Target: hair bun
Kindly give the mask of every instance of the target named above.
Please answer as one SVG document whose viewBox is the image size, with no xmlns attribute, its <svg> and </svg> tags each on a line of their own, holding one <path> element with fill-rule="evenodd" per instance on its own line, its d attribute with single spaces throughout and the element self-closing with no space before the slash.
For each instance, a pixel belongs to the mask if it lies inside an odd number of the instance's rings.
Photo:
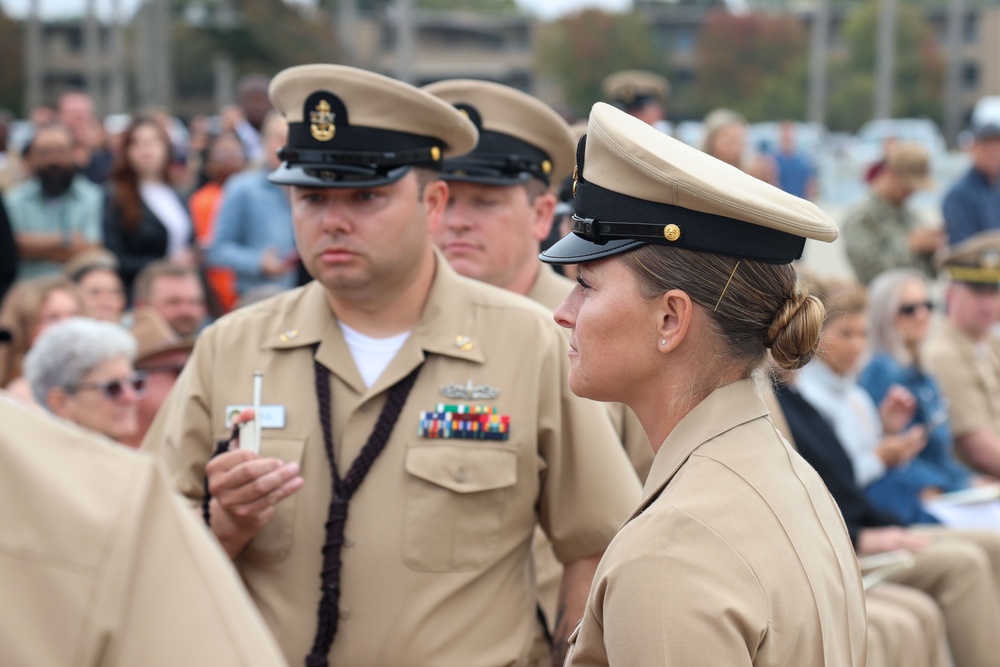
<svg viewBox="0 0 1000 667">
<path fill-rule="evenodd" d="M 825 309 L 820 300 L 803 290 L 792 293 L 775 315 L 765 335 L 764 345 L 771 350 L 772 357 L 779 366 L 786 369 L 795 369 L 800 368 L 809 362 L 813 355 L 817 346 L 825 314 Z"/>
</svg>

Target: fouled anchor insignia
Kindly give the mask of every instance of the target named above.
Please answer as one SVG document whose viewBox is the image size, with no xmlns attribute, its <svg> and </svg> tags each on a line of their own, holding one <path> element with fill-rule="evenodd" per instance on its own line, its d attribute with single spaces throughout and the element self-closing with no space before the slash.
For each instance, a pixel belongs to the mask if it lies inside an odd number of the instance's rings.
<svg viewBox="0 0 1000 667">
<path fill-rule="evenodd" d="M 498 397 L 500 390 L 485 384 L 481 385 L 474 385 L 470 378 L 465 385 L 455 383 L 440 387 L 441 394 L 448 398 L 464 400 L 474 400 L 493 399 Z"/>
<path fill-rule="evenodd" d="M 314 111 L 310 112 L 310 131 L 312 136 L 319 141 L 329 141 L 336 135 L 335 115 L 331 110 L 330 104 L 325 100 L 320 100 Z"/>
</svg>

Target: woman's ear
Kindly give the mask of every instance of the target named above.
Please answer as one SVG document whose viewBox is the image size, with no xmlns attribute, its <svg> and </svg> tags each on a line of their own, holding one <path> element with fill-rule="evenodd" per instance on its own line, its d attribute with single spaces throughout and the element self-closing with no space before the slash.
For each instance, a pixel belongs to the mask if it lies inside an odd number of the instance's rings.
<svg viewBox="0 0 1000 667">
<path fill-rule="evenodd" d="M 687 335 L 694 316 L 694 305 L 689 295 L 684 291 L 677 289 L 673 289 L 659 297 L 658 345 L 660 352 L 669 352 L 675 350 L 683 341 Z"/>
<path fill-rule="evenodd" d="M 61 418 L 65 419 L 69 419 L 70 404 L 72 397 L 66 390 L 60 387 L 56 387 L 49 390 L 45 397 L 47 407 L 52 413 Z"/>
</svg>

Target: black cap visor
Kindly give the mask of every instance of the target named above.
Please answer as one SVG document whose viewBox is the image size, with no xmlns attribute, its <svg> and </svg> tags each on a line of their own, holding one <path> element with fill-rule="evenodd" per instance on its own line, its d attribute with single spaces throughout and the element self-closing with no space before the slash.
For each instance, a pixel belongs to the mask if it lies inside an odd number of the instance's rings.
<svg viewBox="0 0 1000 667">
<path fill-rule="evenodd" d="M 601 242 L 590 241 L 572 231 L 538 256 L 541 261 L 548 264 L 581 264 L 610 257 L 630 251 L 646 245 L 646 243 L 632 239 L 618 239 Z"/>
<path fill-rule="evenodd" d="M 411 165 L 406 165 L 389 168 L 370 168 L 351 165 L 340 165 L 324 164 L 320 165 L 298 164 L 291 165 L 284 161 L 279 167 L 268 175 L 268 180 L 278 185 L 286 185 L 315 188 L 368 188 L 384 186 L 394 183 L 404 177 L 411 169 Z"/>
</svg>

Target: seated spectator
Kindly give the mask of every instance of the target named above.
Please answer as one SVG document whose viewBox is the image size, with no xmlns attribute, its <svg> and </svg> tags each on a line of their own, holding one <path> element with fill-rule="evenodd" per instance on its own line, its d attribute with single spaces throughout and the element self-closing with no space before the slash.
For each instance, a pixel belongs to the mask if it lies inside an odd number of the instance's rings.
<svg viewBox="0 0 1000 667">
<path fill-rule="evenodd" d="M 74 285 L 62 275 L 41 277 L 20 282 L 8 293 L 0 309 L 0 328 L 7 331 L 11 340 L 5 345 L 0 346 L 0 388 L 4 388 L 13 397 L 25 403 L 34 403 L 30 390 L 22 375 L 22 366 L 24 357 L 41 333 L 54 324 L 83 314 L 84 306 Z"/>
<path fill-rule="evenodd" d="M 242 143 L 233 132 L 218 135 L 209 145 L 204 170 L 208 182 L 193 193 L 188 201 L 194 227 L 196 240 L 200 248 L 207 252 L 214 240 L 216 219 L 223 194 L 223 186 L 231 177 L 244 169 L 246 164 Z M 237 297 L 236 284 L 236 276 L 233 270 L 227 267 L 209 266 L 206 270 L 206 276 L 210 287 L 220 308 L 216 316 L 231 311 L 235 306 Z"/>
<path fill-rule="evenodd" d="M 39 128 L 31 142 L 28 157 L 33 175 L 30 179 L 10 189 L 5 196 L 5 203 L 21 259 L 18 274 L 18 280 L 59 273 L 61 263 L 84 251 L 100 246 L 102 239 L 102 198 L 101 189 L 77 173 L 73 152 L 73 136 L 64 125 L 53 124 Z"/>
<path fill-rule="evenodd" d="M 942 208 L 949 244 L 954 245 L 960 243 L 979 233 L 1000 228 L 1000 124 L 989 122 L 978 125 L 973 131 L 974 138 L 970 150 L 972 164 L 969 170 L 951 186 L 942 203 Z"/>
<path fill-rule="evenodd" d="M 41 335 L 24 359 L 24 373 L 36 402 L 57 416 L 103 435 L 120 443 L 134 437 L 138 429 L 138 402 L 145 388 L 145 375 L 134 370 L 133 363 L 137 349 L 135 339 L 121 325 L 85 318 L 73 318 L 50 327 Z"/>
<path fill-rule="evenodd" d="M 63 265 L 63 272 L 77 287 L 84 306 L 86 315 L 97 320 L 120 323 L 125 309 L 126 302 L 124 289 L 117 271 L 118 265 L 115 256 L 106 250 L 100 249 L 79 254 Z"/>
<path fill-rule="evenodd" d="M 934 275 L 930 257 L 946 243 L 944 230 L 923 226 L 907 203 L 914 193 L 931 187 L 929 156 L 925 149 L 913 142 L 893 142 L 888 146 L 885 161 L 872 179 L 869 197 L 849 212 L 844 225 L 844 237 L 848 257 L 859 280 L 866 285 L 881 272 L 894 268 L 915 267 L 928 275 Z"/>
<path fill-rule="evenodd" d="M 169 183 L 168 174 L 171 158 L 170 139 L 160 124 L 151 118 L 138 118 L 132 122 L 124 137 L 123 150 L 112 171 L 103 224 L 105 244 L 118 258 L 120 274 L 126 291 L 130 292 L 136 276 L 147 265 L 157 260 L 168 259 L 173 263 L 191 267 L 198 266 L 198 255 L 193 247 L 193 229 L 186 207 Z"/>
<path fill-rule="evenodd" d="M 891 511 L 908 523 L 937 523 L 923 508 L 920 497 L 922 477 L 911 475 L 911 470 L 921 467 L 913 461 L 926 444 L 925 428 L 920 425 L 907 426 L 913 421 L 916 402 L 911 393 L 897 385 L 888 390 L 880 406 L 876 406 L 867 392 L 858 385 L 856 377 L 861 359 L 866 351 L 868 334 L 867 303 L 864 288 L 854 283 L 839 283 L 815 292 L 826 302 L 828 315 L 816 356 L 800 373 L 798 387 L 804 399 L 828 420 L 851 459 L 857 482 L 876 506 Z"/>
<path fill-rule="evenodd" d="M 140 398 L 138 410 L 138 428 L 136 434 L 124 442 L 130 446 L 138 448 L 151 424 L 188 360 L 194 345 L 194 337 L 180 338 L 158 313 L 149 307 L 136 311 L 131 331 L 139 346 L 134 364 L 137 370 L 145 374 L 146 381 L 145 392 Z"/>
<path fill-rule="evenodd" d="M 59 120 L 71 130 L 74 136 L 74 159 L 82 175 L 98 185 L 102 185 L 107 181 L 112 163 L 112 155 L 106 144 L 103 126 L 95 114 L 93 98 L 81 91 L 69 91 L 60 97 L 58 103 Z"/>
<path fill-rule="evenodd" d="M 962 490 L 969 487 L 972 480 L 971 471 L 953 458 L 953 444 L 945 399 L 936 381 L 926 370 L 921 362 L 921 348 L 929 333 L 933 304 L 928 295 L 925 279 L 920 272 L 910 269 L 895 269 L 879 275 L 871 284 L 869 292 L 871 304 L 869 308 L 873 357 L 859 376 L 859 383 L 877 403 L 883 401 L 894 385 L 902 386 L 912 394 L 917 402 L 912 424 L 922 425 L 927 435 L 927 444 L 906 469 L 905 475 L 912 480 L 913 488 L 924 498 L 932 494 Z"/>
<path fill-rule="evenodd" d="M 777 170 L 772 158 L 765 155 L 751 155 L 747 142 L 747 121 L 742 115 L 729 109 L 720 108 L 712 111 L 704 118 L 704 135 L 701 150 L 710 155 L 744 171 L 757 178 L 773 185 L 777 185 Z"/>
<path fill-rule="evenodd" d="M 950 423 L 958 455 L 973 468 L 994 477 L 1000 477 L 1000 342 L 992 331 L 1000 315 L 1000 230 L 977 235 L 950 249 L 943 259 L 943 266 L 950 278 L 946 293 L 946 319 L 928 342 L 924 356 L 928 370 L 937 380 L 948 402 Z"/>
<path fill-rule="evenodd" d="M 251 289 L 267 284 L 275 284 L 285 289 L 295 287 L 297 258 L 289 197 L 284 188 L 269 181 L 267 175 L 281 164 L 277 151 L 287 143 L 288 124 L 280 114 L 271 113 L 265 122 L 263 135 L 265 167 L 233 176 L 226 185 L 216 221 L 214 240 L 206 255 L 209 265 L 231 268 L 237 275 L 237 291 L 241 295 Z"/>
<path fill-rule="evenodd" d="M 150 308 L 156 311 L 170 326 L 179 337 L 194 336 L 205 323 L 207 313 L 204 289 L 197 272 L 193 268 L 164 261 L 160 261 L 147 266 L 136 278 L 133 299 L 136 309 Z"/>
</svg>

